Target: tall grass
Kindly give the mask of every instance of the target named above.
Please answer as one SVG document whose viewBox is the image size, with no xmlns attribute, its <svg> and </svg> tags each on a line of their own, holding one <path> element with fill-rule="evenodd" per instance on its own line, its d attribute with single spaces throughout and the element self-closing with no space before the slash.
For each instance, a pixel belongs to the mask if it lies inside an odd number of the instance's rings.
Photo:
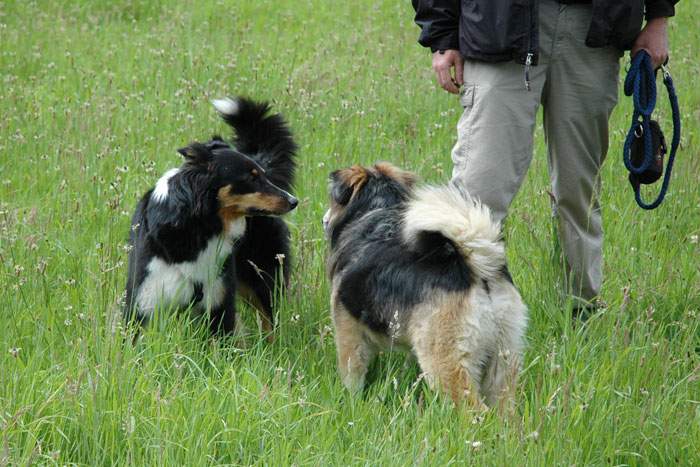
<svg viewBox="0 0 700 467">
<path fill-rule="evenodd" d="M 0 464 L 163 465 L 238 464 L 633 464 L 698 464 L 700 439 L 700 169 L 698 63 L 700 8 L 691 1 L 682 2 L 671 25 L 672 67 L 683 111 L 684 136 L 669 195 L 660 209 L 644 213 L 635 206 L 619 155 L 631 105 L 624 98 L 612 118 L 611 152 L 604 173 L 606 310 L 583 326 L 573 327 L 560 284 L 562 271 L 553 254 L 545 152 L 539 127 L 535 160 L 506 226 L 511 271 L 531 311 L 527 357 L 515 416 L 461 414 L 422 384 L 416 364 L 400 355 L 383 355 L 372 370 L 369 387 L 360 399 L 345 394 L 337 376 L 323 260 L 325 249 L 320 220 L 326 204 L 326 177 L 331 168 L 386 159 L 415 171 L 430 183 L 448 180 L 451 169 L 449 155 L 460 110 L 457 100 L 436 88 L 426 52 L 418 46 L 409 2 L 241 1 L 90 1 L 74 2 L 0 1 L 0 381 Z M 290 120 L 301 147 L 297 192 L 302 203 L 288 218 L 295 239 L 291 292 L 280 310 L 276 343 L 261 340 L 251 310 L 242 311 L 248 334 L 235 340 L 210 339 L 184 317 L 160 320 L 136 347 L 124 344 L 111 319 L 123 292 L 129 215 L 138 198 L 166 170 L 181 163 L 175 148 L 226 130 L 208 102 L 212 97 L 239 94 L 270 100 Z M 663 101 L 660 114 L 668 128 L 668 105 Z"/>
</svg>

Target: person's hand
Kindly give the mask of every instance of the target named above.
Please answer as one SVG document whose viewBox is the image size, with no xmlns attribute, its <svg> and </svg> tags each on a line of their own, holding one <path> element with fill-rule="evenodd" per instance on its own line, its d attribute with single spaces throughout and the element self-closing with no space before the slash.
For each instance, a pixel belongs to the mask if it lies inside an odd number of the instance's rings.
<svg viewBox="0 0 700 467">
<path fill-rule="evenodd" d="M 433 53 L 432 64 L 433 70 L 435 71 L 438 82 L 442 88 L 451 93 L 455 94 L 459 94 L 459 88 L 463 83 L 463 60 L 458 50 L 449 49 L 442 52 L 438 51 Z"/>
<path fill-rule="evenodd" d="M 669 49 L 667 27 L 667 18 L 655 18 L 649 20 L 636 39 L 631 51 L 631 56 L 633 56 L 640 50 L 646 50 L 651 58 L 654 69 L 665 63 L 668 57 Z"/>
</svg>

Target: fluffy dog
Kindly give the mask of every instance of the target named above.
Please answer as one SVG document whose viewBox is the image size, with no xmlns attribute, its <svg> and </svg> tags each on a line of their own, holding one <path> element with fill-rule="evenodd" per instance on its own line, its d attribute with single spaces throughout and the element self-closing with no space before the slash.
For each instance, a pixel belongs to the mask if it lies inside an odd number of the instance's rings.
<svg viewBox="0 0 700 467">
<path fill-rule="evenodd" d="M 272 330 L 274 291 L 286 285 L 287 269 L 282 267 L 283 258 L 289 257 L 289 233 L 284 221 L 277 217 L 297 207 L 298 200 L 290 193 L 294 175 L 296 146 L 287 125 L 280 115 L 269 115 L 270 105 L 242 98 L 214 100 L 214 105 L 221 116 L 235 131 L 236 137 L 232 146 L 217 136 L 205 143 L 194 143 L 177 151 L 186 159 L 182 166 L 166 172 L 138 203 L 131 224 L 129 264 L 124 316 L 145 325 L 152 317 L 156 309 L 180 309 L 190 307 L 209 316 L 212 332 L 229 333 L 234 330 L 236 319 L 235 297 L 237 288 L 258 308 L 265 331 Z"/>
<path fill-rule="evenodd" d="M 355 166 L 333 172 L 330 177 L 330 208 L 324 217 L 324 225 L 330 244 L 328 269 L 332 284 L 331 304 L 340 376 L 345 386 L 354 392 L 363 388 L 368 365 L 379 350 L 397 347 L 412 350 L 429 384 L 447 392 L 456 403 L 464 402 L 475 408 L 511 400 L 522 358 L 527 317 L 527 310 L 507 271 L 504 246 L 500 239 L 500 226 L 491 220 L 489 210 L 453 186 L 414 188 L 416 177 L 385 162 L 369 168 Z"/>
</svg>

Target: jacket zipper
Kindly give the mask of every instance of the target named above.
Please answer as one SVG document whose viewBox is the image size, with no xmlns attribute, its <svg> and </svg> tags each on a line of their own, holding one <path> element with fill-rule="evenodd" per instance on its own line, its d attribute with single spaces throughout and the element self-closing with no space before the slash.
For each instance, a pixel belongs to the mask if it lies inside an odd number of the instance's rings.
<svg viewBox="0 0 700 467">
<path fill-rule="evenodd" d="M 529 30 L 527 51 L 525 60 L 524 71 L 524 78 L 525 88 L 527 91 L 531 91 L 530 75 L 530 71 L 532 64 L 534 56 L 534 52 L 532 48 L 533 37 L 534 29 L 532 26 L 533 13 L 534 5 L 534 0 L 531 0 L 528 11 L 528 28 Z"/>
</svg>

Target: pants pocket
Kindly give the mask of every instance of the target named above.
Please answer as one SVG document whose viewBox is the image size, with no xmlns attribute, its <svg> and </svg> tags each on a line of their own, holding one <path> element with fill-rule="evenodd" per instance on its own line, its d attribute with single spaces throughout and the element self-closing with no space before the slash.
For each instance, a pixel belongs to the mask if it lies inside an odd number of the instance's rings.
<svg viewBox="0 0 700 467">
<path fill-rule="evenodd" d="M 465 167 L 471 147 L 471 136 L 472 112 L 474 105 L 476 89 L 476 85 L 464 85 L 460 91 L 459 101 L 463 108 L 462 114 L 457 125 L 457 141 L 451 152 L 451 158 L 454 166 L 453 171 L 453 176 L 456 176 Z"/>
<path fill-rule="evenodd" d="M 470 110 L 473 106 L 474 101 L 474 97 L 476 85 L 464 85 L 460 91 L 460 103 L 465 110 Z"/>
</svg>

